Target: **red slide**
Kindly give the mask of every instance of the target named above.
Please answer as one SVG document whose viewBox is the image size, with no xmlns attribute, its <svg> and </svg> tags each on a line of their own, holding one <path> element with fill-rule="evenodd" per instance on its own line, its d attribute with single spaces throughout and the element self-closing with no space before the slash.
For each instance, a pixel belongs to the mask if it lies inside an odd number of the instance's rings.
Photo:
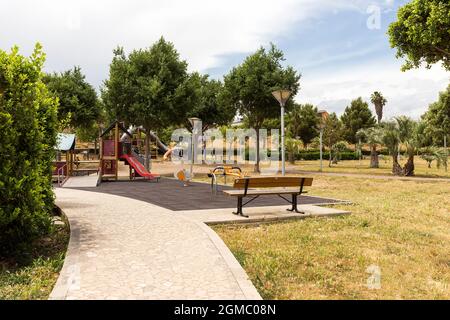
<svg viewBox="0 0 450 320">
<path fill-rule="evenodd" d="M 136 158 L 131 155 L 124 154 L 120 157 L 125 160 L 126 160 L 131 167 L 134 168 L 135 172 L 136 175 L 148 179 L 152 180 L 153 179 L 159 179 L 160 177 L 159 175 L 148 172 L 145 168 Z"/>
</svg>

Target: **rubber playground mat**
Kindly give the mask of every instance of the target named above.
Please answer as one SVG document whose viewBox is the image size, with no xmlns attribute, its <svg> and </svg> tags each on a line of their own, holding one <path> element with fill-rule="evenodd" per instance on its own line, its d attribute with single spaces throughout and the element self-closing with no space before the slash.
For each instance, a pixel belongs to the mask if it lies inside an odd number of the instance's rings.
<svg viewBox="0 0 450 320">
<path fill-rule="evenodd" d="M 174 211 L 201 210 L 227 208 L 236 208 L 236 198 L 225 195 L 222 190 L 233 188 L 226 186 L 218 186 L 218 190 L 216 194 L 212 193 L 210 184 L 204 183 L 192 182 L 186 187 L 178 180 L 166 178 L 162 178 L 157 182 L 152 182 L 145 180 L 122 181 L 112 182 L 103 182 L 96 188 L 74 188 L 81 190 L 103 193 L 126 197 L 147 202 Z M 275 195 L 273 196 L 262 196 L 249 204 L 248 207 L 282 206 L 289 206 L 289 203 Z M 348 201 L 312 196 L 301 195 L 298 199 L 298 204 L 308 204 L 310 205 L 346 203 Z"/>
</svg>

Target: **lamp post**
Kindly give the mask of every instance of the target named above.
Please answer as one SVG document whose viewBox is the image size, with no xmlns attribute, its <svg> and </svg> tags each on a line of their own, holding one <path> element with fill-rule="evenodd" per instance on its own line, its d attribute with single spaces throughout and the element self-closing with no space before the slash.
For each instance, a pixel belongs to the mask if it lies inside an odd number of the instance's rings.
<svg viewBox="0 0 450 320">
<path fill-rule="evenodd" d="M 281 108 L 281 142 L 282 146 L 281 150 L 282 156 L 282 176 L 285 176 L 285 141 L 284 143 L 285 138 L 285 134 L 284 115 L 284 109 L 285 105 L 291 94 L 291 91 L 290 91 L 286 89 L 282 89 L 272 92 L 272 94 L 279 103 Z"/>
<path fill-rule="evenodd" d="M 320 122 L 319 126 L 320 130 L 320 167 L 319 171 L 322 172 L 323 170 L 323 131 L 325 126 L 325 122 L 328 116 L 328 112 L 324 110 L 320 110 L 319 109 L 318 114 L 320 118 Z"/>
<path fill-rule="evenodd" d="M 196 125 L 201 119 L 194 117 L 188 118 L 188 119 L 192 127 L 191 142 L 191 158 L 192 156 L 190 167 L 190 179 L 192 179 L 193 175 L 194 156 L 195 152 L 194 137 L 194 135 L 196 140 L 198 132 L 196 130 Z"/>
</svg>

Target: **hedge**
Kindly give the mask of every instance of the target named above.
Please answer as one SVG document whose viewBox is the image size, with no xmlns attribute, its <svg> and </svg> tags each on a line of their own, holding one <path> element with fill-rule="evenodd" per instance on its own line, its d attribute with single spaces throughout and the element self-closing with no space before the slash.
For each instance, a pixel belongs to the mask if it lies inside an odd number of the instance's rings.
<svg viewBox="0 0 450 320">
<path fill-rule="evenodd" d="M 296 160 L 319 160 L 320 158 L 320 152 L 318 151 L 302 151 L 296 154 Z M 359 160 L 358 155 L 354 152 L 345 151 L 340 153 L 340 160 Z M 329 157 L 329 151 L 324 151 L 323 154 L 323 159 L 328 159 Z"/>
<path fill-rule="evenodd" d="M 49 95 L 46 87 L 41 80 L 43 75 L 41 70 L 46 57 L 38 43 L 31 57 L 24 57 L 19 55 L 17 47 L 13 48 L 10 53 L 0 50 L 0 204 L 0 256 L 11 250 L 17 249 L 20 245 L 30 243 L 37 237 L 46 233 L 51 225 L 51 212 L 54 207 L 54 198 L 51 181 L 52 161 L 54 157 L 54 147 L 56 143 L 57 101 Z"/>
</svg>

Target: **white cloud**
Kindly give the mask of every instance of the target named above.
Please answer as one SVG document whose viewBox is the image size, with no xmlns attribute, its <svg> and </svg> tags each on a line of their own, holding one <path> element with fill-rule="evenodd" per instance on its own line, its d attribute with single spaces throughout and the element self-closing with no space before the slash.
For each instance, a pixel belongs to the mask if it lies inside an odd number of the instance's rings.
<svg viewBox="0 0 450 320">
<path fill-rule="evenodd" d="M 219 66 L 222 62 L 219 57 L 227 54 L 251 52 L 260 46 L 288 33 L 290 27 L 299 22 L 320 16 L 321 13 L 336 10 L 348 9 L 364 11 L 367 5 L 373 1 L 366 0 L 280 0 L 275 2 L 268 0 L 230 0 L 226 1 L 196 0 L 140 1 L 98 0 L 94 1 L 82 0 L 77 1 L 47 0 L 9 0 L 3 2 L 0 14 L 0 48 L 6 49 L 16 43 L 28 54 L 36 41 L 41 42 L 48 55 L 47 69 L 60 71 L 79 64 L 87 74 L 89 80 L 97 84 L 107 76 L 108 65 L 112 56 L 112 49 L 121 44 L 127 50 L 149 46 L 162 35 L 174 43 L 183 58 L 189 62 L 190 69 L 200 71 Z"/>
<path fill-rule="evenodd" d="M 108 76 L 108 67 L 112 57 L 112 50 L 118 45 L 124 46 L 127 51 L 137 48 L 148 47 L 162 35 L 174 43 L 183 58 L 188 61 L 191 70 L 205 71 L 210 68 L 218 67 L 227 62 L 220 58 L 228 54 L 248 53 L 269 42 L 290 37 L 294 27 L 314 28 L 311 19 L 320 20 L 324 14 L 352 10 L 364 15 L 368 6 L 374 3 L 385 9 L 393 5 L 394 0 L 277 0 L 232 0 L 222 1 L 200 0 L 130 1 L 110 0 L 3 0 L 0 12 L 0 49 L 7 49 L 16 43 L 25 54 L 29 54 L 37 41 L 41 42 L 47 55 L 47 71 L 63 71 L 75 65 L 81 66 L 89 81 L 97 86 Z M 298 99 L 328 106 L 332 110 L 341 112 L 350 98 L 361 96 L 368 98 L 375 89 L 381 91 L 388 97 L 387 116 L 405 112 L 417 117 L 448 83 L 448 75 L 437 69 L 400 73 L 398 64 L 380 61 L 368 66 L 356 66 L 347 71 L 330 70 L 326 73 L 304 74 L 301 90 Z M 349 53 L 338 53 L 330 58 L 324 51 L 325 42 L 322 47 L 310 48 L 310 59 L 289 62 L 310 68 L 331 62 L 342 62 L 363 57 L 378 49 L 377 44 Z"/>
<path fill-rule="evenodd" d="M 385 119 L 402 114 L 417 118 L 427 110 L 429 104 L 437 100 L 439 91 L 445 90 L 450 81 L 450 74 L 437 65 L 430 69 L 423 68 L 404 72 L 400 72 L 400 62 L 391 63 L 381 60 L 365 65 L 354 66 L 344 70 L 330 70 L 325 74 L 316 74 L 312 76 L 304 75 L 301 82 L 302 88 L 296 100 L 302 103 L 309 102 L 336 113 L 341 114 L 352 99 L 360 96 L 373 107 L 370 103 L 370 95 L 375 91 L 380 91 L 388 101 L 384 109 Z"/>
</svg>

